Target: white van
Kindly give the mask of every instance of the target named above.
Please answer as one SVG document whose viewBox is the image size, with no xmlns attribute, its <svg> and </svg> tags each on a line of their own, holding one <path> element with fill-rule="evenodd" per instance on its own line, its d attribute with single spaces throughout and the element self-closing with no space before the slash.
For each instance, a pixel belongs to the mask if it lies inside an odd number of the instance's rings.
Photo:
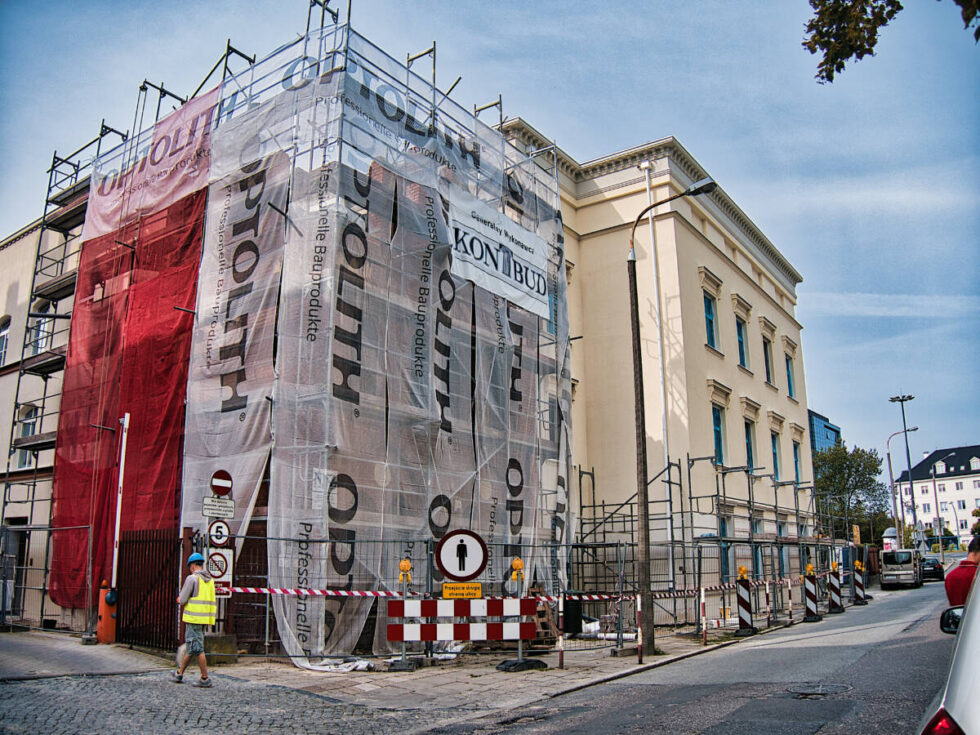
<svg viewBox="0 0 980 735">
<path fill-rule="evenodd" d="M 922 587 L 922 558 L 920 552 L 914 549 L 898 549 L 896 550 L 883 552 L 881 558 L 881 588 L 884 590 L 899 586 Z"/>
</svg>

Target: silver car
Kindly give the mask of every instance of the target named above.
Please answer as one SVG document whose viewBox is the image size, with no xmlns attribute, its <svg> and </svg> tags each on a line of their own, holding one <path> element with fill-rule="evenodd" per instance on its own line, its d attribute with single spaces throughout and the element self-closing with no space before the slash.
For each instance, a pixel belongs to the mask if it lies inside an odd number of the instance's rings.
<svg viewBox="0 0 980 735">
<path fill-rule="evenodd" d="M 980 732 L 980 667 L 976 664 L 980 655 L 980 595 L 977 591 L 980 583 L 974 582 L 966 605 L 948 608 L 941 616 L 940 626 L 944 632 L 956 634 L 957 638 L 946 684 L 926 711 L 920 730 L 921 735 L 966 735 Z"/>
</svg>

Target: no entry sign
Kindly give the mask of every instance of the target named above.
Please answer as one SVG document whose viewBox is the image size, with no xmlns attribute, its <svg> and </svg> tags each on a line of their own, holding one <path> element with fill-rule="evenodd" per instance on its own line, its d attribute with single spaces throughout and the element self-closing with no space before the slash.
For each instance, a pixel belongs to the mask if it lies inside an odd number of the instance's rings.
<svg viewBox="0 0 980 735">
<path fill-rule="evenodd" d="M 210 488 L 214 494 L 223 497 L 231 492 L 233 483 L 231 474 L 225 470 L 217 470 L 212 476 L 210 480 Z"/>
</svg>

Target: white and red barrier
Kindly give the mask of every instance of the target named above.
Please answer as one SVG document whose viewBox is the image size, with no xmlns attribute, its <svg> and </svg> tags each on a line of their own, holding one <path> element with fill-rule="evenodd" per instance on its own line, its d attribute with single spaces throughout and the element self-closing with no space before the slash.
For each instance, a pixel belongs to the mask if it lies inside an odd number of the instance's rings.
<svg viewBox="0 0 980 735">
<path fill-rule="evenodd" d="M 536 624 L 532 621 L 528 622 L 429 623 L 391 623 L 387 625 L 387 640 L 395 642 L 442 641 L 483 641 L 530 640 L 536 638 Z M 535 598 L 482 598 L 465 600 L 392 600 L 388 602 L 388 617 L 397 619 L 412 618 L 472 617 L 519 617 L 534 616 L 538 602 Z"/>
</svg>

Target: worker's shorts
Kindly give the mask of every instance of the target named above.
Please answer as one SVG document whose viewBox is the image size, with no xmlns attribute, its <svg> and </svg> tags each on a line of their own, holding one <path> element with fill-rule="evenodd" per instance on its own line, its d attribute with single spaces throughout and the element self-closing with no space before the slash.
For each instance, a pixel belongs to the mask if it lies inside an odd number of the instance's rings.
<svg viewBox="0 0 980 735">
<path fill-rule="evenodd" d="M 185 623 L 185 635 L 186 651 L 187 655 L 191 656 L 200 654 L 204 652 L 204 641 L 205 625 L 190 623 Z"/>
</svg>

